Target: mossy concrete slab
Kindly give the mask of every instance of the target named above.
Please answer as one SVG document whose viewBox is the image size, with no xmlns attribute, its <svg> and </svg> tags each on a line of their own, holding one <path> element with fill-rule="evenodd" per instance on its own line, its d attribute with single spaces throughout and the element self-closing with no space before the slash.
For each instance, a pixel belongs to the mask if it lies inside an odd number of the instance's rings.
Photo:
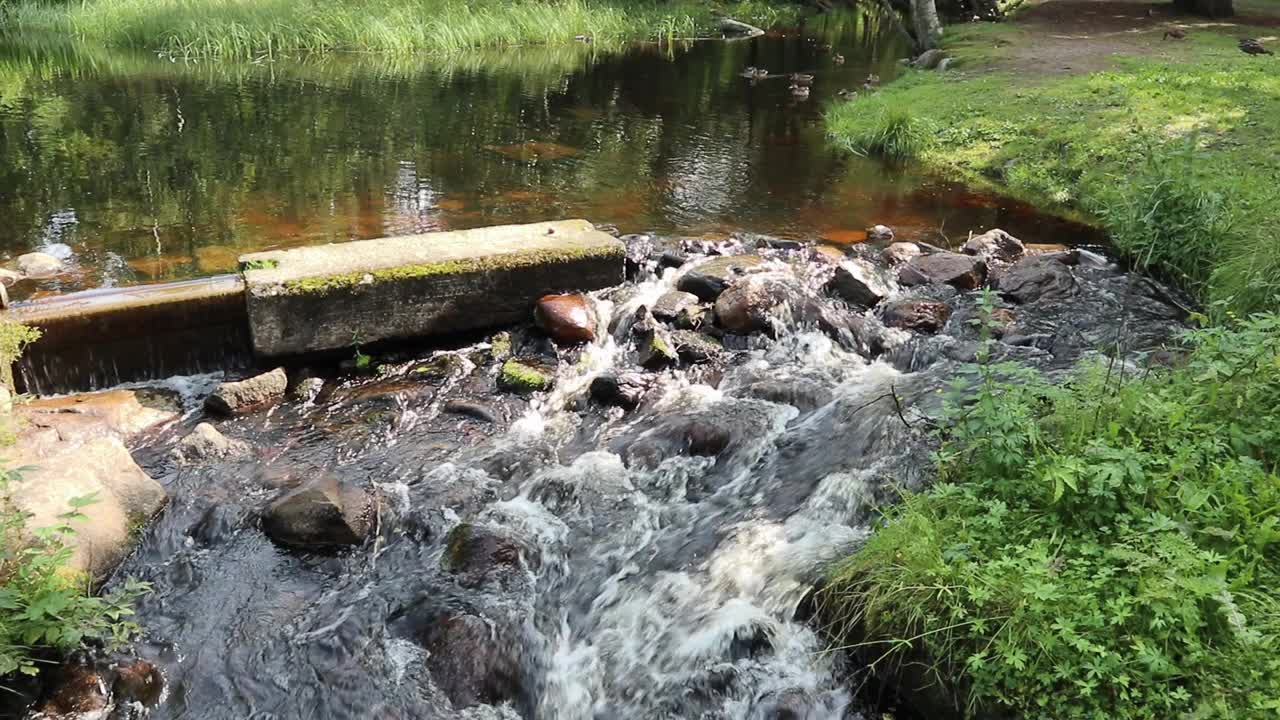
<svg viewBox="0 0 1280 720">
<path fill-rule="evenodd" d="M 252 254 L 241 257 L 254 352 L 266 358 L 336 350 L 382 340 L 432 336 L 506 325 L 528 318 L 535 299 L 549 292 L 596 289 L 622 283 L 624 249 L 622 243 L 581 219 L 387 238 Z"/>
</svg>

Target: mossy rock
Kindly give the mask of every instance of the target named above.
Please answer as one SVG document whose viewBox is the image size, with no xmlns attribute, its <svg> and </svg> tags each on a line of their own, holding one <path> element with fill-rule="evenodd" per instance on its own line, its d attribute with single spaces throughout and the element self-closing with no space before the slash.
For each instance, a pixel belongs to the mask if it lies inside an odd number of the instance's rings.
<svg viewBox="0 0 1280 720">
<path fill-rule="evenodd" d="M 498 380 L 499 386 L 505 390 L 524 393 L 542 391 L 549 389 L 554 385 L 554 374 L 532 361 L 512 358 L 507 360 L 503 365 Z"/>
</svg>

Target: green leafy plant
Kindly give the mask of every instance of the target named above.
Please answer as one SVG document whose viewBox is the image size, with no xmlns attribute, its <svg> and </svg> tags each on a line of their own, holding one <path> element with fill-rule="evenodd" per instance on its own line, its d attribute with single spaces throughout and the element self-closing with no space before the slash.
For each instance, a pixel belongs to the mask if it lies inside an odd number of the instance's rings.
<svg viewBox="0 0 1280 720">
<path fill-rule="evenodd" d="M 35 529 L 27 528 L 29 515 L 14 508 L 9 490 L 29 468 L 0 471 L 0 652 L 0 678 L 14 674 L 36 675 L 44 652 L 67 653 L 90 641 L 111 645 L 124 642 L 139 629 L 131 619 L 133 601 L 150 588 L 144 583 L 131 581 L 105 595 L 95 596 L 91 590 L 89 580 L 67 566 L 73 551 L 64 540 L 75 532 L 73 524 L 85 518 L 82 509 L 96 502 L 92 496 L 72 499 L 69 511 L 59 516 L 57 525 Z"/>
<path fill-rule="evenodd" d="M 829 131 L 839 144 L 856 154 L 876 156 L 898 161 L 916 158 L 928 144 L 930 138 L 926 121 L 916 116 L 907 105 L 891 105 L 881 101 L 865 103 L 854 100 L 846 106 L 854 111 L 829 116 Z"/>
<path fill-rule="evenodd" d="M 1054 388 L 1020 368 L 981 360 L 974 383 L 956 385 L 946 405 L 938 484 L 890 509 L 863 549 L 834 568 L 819 601 L 829 630 L 870 654 L 879 672 L 900 673 L 909 663 L 963 694 L 972 715 L 1001 710 L 1021 717 L 1117 719 L 1272 717 L 1280 708 L 1280 491 L 1280 317 L 1273 313 L 1187 334 L 1188 355 L 1179 366 L 1123 377 L 1113 365 L 1086 364 L 1067 385 Z"/>
</svg>

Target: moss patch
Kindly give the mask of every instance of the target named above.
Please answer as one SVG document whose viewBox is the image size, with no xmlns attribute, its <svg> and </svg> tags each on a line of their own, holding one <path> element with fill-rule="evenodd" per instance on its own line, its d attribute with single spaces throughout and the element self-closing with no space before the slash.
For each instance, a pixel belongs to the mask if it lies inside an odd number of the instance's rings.
<svg viewBox="0 0 1280 720">
<path fill-rule="evenodd" d="M 528 362 L 515 359 L 509 359 L 503 364 L 499 378 L 499 385 L 504 389 L 519 392 L 534 392 L 550 389 L 554 384 L 554 376 Z"/>
</svg>

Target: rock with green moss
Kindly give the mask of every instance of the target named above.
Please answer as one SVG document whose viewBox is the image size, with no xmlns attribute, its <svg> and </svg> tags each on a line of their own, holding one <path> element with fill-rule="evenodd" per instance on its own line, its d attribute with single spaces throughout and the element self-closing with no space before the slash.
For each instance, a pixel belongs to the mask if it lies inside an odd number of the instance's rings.
<svg viewBox="0 0 1280 720">
<path fill-rule="evenodd" d="M 510 332 L 505 331 L 494 334 L 490 340 L 490 353 L 494 360 L 499 361 L 504 361 L 508 359 L 512 356 L 512 337 Z"/>
<path fill-rule="evenodd" d="M 550 370 L 542 363 L 535 360 L 511 358 L 503 364 L 498 380 L 499 386 L 505 390 L 524 393 L 541 391 L 549 389 L 554 385 L 554 372 Z"/>
<path fill-rule="evenodd" d="M 638 360 L 639 364 L 647 369 L 656 370 L 675 365 L 679 360 L 676 350 L 668 337 L 663 332 L 654 331 L 644 334 L 639 340 L 639 353 Z"/>
<path fill-rule="evenodd" d="M 536 550 L 508 532 L 482 525 L 462 522 L 447 534 L 445 551 L 441 559 L 441 566 L 444 571 L 452 575 L 465 587 L 477 587 L 492 581 L 505 585 L 522 577 L 526 568 L 535 569 L 540 566 L 540 557 Z"/>
</svg>

